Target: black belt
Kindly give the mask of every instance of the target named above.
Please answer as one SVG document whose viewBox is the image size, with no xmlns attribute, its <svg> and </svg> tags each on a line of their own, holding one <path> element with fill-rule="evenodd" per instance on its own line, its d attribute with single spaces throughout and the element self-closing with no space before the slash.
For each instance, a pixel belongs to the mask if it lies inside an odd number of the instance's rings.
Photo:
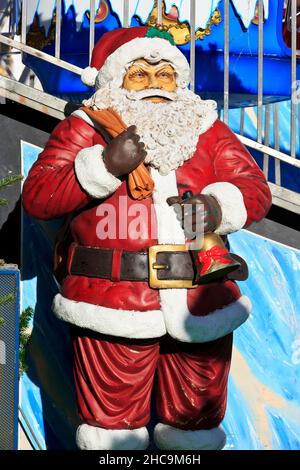
<svg viewBox="0 0 300 470">
<path fill-rule="evenodd" d="M 186 250 L 184 245 L 157 245 L 144 252 L 133 252 L 114 249 L 108 249 L 88 247 L 75 245 L 70 253 L 71 257 L 69 265 L 69 272 L 73 275 L 83 276 L 106 279 L 114 281 L 149 281 L 152 273 L 158 281 L 192 281 L 195 275 L 192 256 L 190 252 Z"/>
</svg>

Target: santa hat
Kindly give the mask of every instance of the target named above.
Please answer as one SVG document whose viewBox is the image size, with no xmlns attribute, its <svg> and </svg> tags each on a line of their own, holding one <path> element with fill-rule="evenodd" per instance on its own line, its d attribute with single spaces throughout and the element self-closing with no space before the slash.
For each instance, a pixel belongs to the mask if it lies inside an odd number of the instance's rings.
<svg viewBox="0 0 300 470">
<path fill-rule="evenodd" d="M 81 77 L 83 83 L 88 86 L 94 86 L 98 89 L 113 81 L 116 86 L 121 87 L 128 67 L 133 61 L 143 58 L 151 63 L 157 63 L 161 60 L 165 60 L 171 63 L 177 74 L 177 85 L 182 88 L 186 88 L 190 80 L 190 69 L 188 61 L 175 45 L 173 38 L 169 33 L 150 27 L 141 27 L 121 28 L 105 33 L 94 47 L 90 66 L 83 70 Z"/>
</svg>

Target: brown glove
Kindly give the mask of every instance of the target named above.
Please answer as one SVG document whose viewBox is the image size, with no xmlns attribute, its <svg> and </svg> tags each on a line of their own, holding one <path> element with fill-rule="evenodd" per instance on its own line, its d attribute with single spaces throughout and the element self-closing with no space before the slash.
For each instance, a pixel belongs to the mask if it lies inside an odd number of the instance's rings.
<svg viewBox="0 0 300 470">
<path fill-rule="evenodd" d="M 177 218 L 181 221 L 182 225 L 185 230 L 187 236 L 191 235 L 188 231 L 188 229 L 192 228 L 193 236 L 201 235 L 200 231 L 204 230 L 204 233 L 213 232 L 218 228 L 221 222 L 222 216 L 221 208 L 216 199 L 212 196 L 200 194 L 197 194 L 183 200 L 181 197 L 170 197 L 167 201 L 169 205 L 173 206 L 177 214 Z M 203 221 L 198 228 L 197 226 L 197 221 Z"/>
<path fill-rule="evenodd" d="M 147 154 L 145 150 L 145 146 L 143 142 L 140 142 L 140 138 L 138 134 L 136 134 L 136 126 L 130 126 L 128 129 L 120 134 L 111 141 L 103 151 L 103 160 L 108 171 L 116 177 L 120 177 L 129 174 L 139 166 L 144 160 Z"/>
</svg>

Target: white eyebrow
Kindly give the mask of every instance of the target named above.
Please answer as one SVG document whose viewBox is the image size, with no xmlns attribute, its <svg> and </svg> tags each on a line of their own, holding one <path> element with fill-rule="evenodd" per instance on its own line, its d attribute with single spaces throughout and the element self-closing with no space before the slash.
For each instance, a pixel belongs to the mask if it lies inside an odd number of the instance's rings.
<svg viewBox="0 0 300 470">
<path fill-rule="evenodd" d="M 134 63 L 130 65 L 130 67 L 137 66 L 138 66 L 146 68 L 152 67 L 157 68 L 162 68 L 168 66 L 172 67 L 173 68 L 171 64 L 167 62 L 163 63 L 159 63 L 154 65 L 146 63 L 136 62 L 134 62 Z"/>
</svg>

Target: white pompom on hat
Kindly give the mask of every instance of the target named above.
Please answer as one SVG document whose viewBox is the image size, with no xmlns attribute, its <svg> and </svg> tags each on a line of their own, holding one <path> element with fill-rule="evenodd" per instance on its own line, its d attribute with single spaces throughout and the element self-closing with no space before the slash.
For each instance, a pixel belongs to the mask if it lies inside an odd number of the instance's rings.
<svg viewBox="0 0 300 470">
<path fill-rule="evenodd" d="M 81 79 L 84 84 L 90 87 L 93 87 L 95 84 L 96 79 L 99 72 L 95 67 L 86 67 L 83 71 L 81 75 Z"/>
<path fill-rule="evenodd" d="M 92 87 L 100 88 L 113 81 L 116 86 L 121 86 L 129 64 L 138 59 L 150 57 L 154 59 L 156 57 L 170 62 L 177 74 L 178 78 L 178 86 L 186 88 L 190 81 L 190 69 L 188 61 L 178 48 L 168 39 L 168 35 L 163 36 L 157 31 L 157 36 L 153 27 L 149 35 L 149 27 L 143 25 L 142 27 L 122 28 L 105 33 L 94 47 L 90 66 L 84 69 L 81 76 L 82 82 L 86 85 Z"/>
</svg>

